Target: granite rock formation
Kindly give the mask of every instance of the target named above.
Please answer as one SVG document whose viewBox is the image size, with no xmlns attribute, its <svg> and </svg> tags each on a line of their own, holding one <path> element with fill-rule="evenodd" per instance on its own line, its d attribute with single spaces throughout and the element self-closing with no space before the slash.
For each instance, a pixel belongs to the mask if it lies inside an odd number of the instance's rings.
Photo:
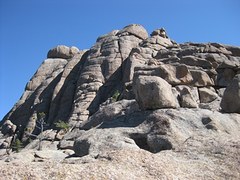
<svg viewBox="0 0 240 180">
<path fill-rule="evenodd" d="M 154 30 L 149 37 L 146 30 L 140 25 L 132 24 L 120 30 L 115 30 L 98 38 L 95 44 L 88 50 L 80 50 L 76 47 L 58 46 L 50 50 L 47 56 L 27 85 L 21 98 L 3 119 L 1 123 L 0 146 L 1 163 L 5 161 L 15 163 L 39 161 L 62 161 L 68 164 L 80 164 L 88 174 L 83 178 L 93 178 L 154 179 L 160 178 L 173 179 L 239 179 L 240 140 L 240 78 L 240 47 L 225 45 L 217 43 L 187 43 L 179 44 L 169 38 L 164 28 Z M 12 145 L 18 139 L 23 143 L 24 149 L 19 153 L 11 152 Z M 44 113 L 44 129 L 39 130 L 39 120 Z M 102 174 L 95 167 L 101 166 L 108 174 Z M 36 151 L 40 140 L 42 144 L 42 151 Z M 31 134 L 38 136 L 34 139 Z M 30 158 L 24 159 L 26 155 Z"/>
</svg>

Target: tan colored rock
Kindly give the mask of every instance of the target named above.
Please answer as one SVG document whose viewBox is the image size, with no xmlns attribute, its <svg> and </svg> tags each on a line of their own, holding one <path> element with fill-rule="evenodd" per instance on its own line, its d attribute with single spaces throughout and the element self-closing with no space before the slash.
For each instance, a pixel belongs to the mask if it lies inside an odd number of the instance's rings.
<svg viewBox="0 0 240 180">
<path fill-rule="evenodd" d="M 203 103 L 209 103 L 213 101 L 214 100 L 219 97 L 217 93 L 215 92 L 214 88 L 208 88 L 205 87 L 197 89 L 199 90 L 200 102 Z"/>
<path fill-rule="evenodd" d="M 64 45 L 58 45 L 57 47 L 53 48 L 50 50 L 49 51 L 47 55 L 47 58 L 60 58 L 67 59 L 71 58 L 79 52 L 79 49 L 77 47 L 71 46 L 73 47 L 68 47 Z"/>
<path fill-rule="evenodd" d="M 201 67 L 205 69 L 209 69 L 212 68 L 212 63 L 204 59 L 199 58 L 194 56 L 185 56 L 180 59 L 180 63 L 190 66 L 194 66 Z"/>
<path fill-rule="evenodd" d="M 53 150 L 44 150 L 40 151 L 35 151 L 35 157 L 37 157 L 41 159 L 44 159 L 49 160 L 47 159 L 56 160 L 58 161 L 63 160 L 66 156 L 67 158 L 67 155 L 61 151 Z"/>
<path fill-rule="evenodd" d="M 61 140 L 58 145 L 58 148 L 61 149 L 69 149 L 69 150 L 73 149 L 73 147 L 74 141 L 62 140 Z"/>
<path fill-rule="evenodd" d="M 141 41 L 148 36 L 147 32 L 142 26 L 136 25 L 130 25 L 121 30 L 112 32 L 99 38 L 95 45 L 90 49 L 87 56 L 85 60 L 84 66 L 81 71 L 78 79 L 72 107 L 72 111 L 69 119 L 71 124 L 74 124 L 74 122 L 81 122 L 85 121 L 88 117 L 84 112 L 89 111 L 89 114 L 93 114 L 99 109 L 99 105 L 105 101 L 111 96 L 112 90 L 116 85 L 116 82 L 120 82 L 122 78 L 122 72 L 123 68 L 121 66 L 122 64 L 128 57 L 132 49 L 138 46 Z M 92 92 L 96 93 L 90 97 L 87 95 L 94 93 Z M 102 90 L 98 91 L 101 86 Z"/>
<path fill-rule="evenodd" d="M 190 70 L 191 74 L 193 78 L 192 84 L 195 86 L 199 87 L 210 86 L 214 84 L 212 80 L 210 78 L 206 72 L 199 70 Z"/>
<path fill-rule="evenodd" d="M 170 46 L 173 46 L 173 44 L 171 40 L 167 38 L 164 38 L 160 36 L 153 36 L 151 37 L 150 37 L 141 42 L 141 46 L 144 47 L 149 47 L 153 49 L 158 51 L 162 49 L 165 49 Z"/>
<path fill-rule="evenodd" d="M 144 39 L 148 38 L 148 33 L 143 26 L 136 24 L 132 24 L 130 25 L 129 25 L 123 28 L 123 30 L 121 30 L 117 33 L 120 34 L 124 34 L 126 32 L 130 34 L 131 36 L 131 34 L 138 37 L 142 39 Z"/>
<path fill-rule="evenodd" d="M 181 85 L 183 86 L 178 86 L 176 87 L 179 93 L 180 101 L 180 106 L 186 108 L 197 108 L 198 106 L 198 105 L 195 99 L 194 98 L 194 97 L 190 88 L 191 87 L 185 86 Z"/>
<path fill-rule="evenodd" d="M 152 66 L 143 66 L 137 67 L 133 70 L 135 70 L 135 75 L 145 75 L 154 76 L 158 76 L 162 78 L 172 85 L 189 84 L 191 83 L 193 79 L 191 74 L 186 65 L 179 65 L 175 66 L 168 64 L 162 64 L 164 65 Z"/>
<path fill-rule="evenodd" d="M 167 34 L 164 28 L 162 28 L 154 30 L 151 34 L 151 36 L 157 36 L 158 35 L 164 38 L 168 38 Z"/>
<path fill-rule="evenodd" d="M 173 94 L 172 92 L 171 85 L 169 84 L 163 79 L 159 77 L 155 76 L 137 76 L 135 80 L 133 85 L 133 89 L 135 94 L 135 97 L 138 103 L 140 108 L 145 110 L 148 109 L 173 108 L 177 107 L 176 99 Z"/>
</svg>

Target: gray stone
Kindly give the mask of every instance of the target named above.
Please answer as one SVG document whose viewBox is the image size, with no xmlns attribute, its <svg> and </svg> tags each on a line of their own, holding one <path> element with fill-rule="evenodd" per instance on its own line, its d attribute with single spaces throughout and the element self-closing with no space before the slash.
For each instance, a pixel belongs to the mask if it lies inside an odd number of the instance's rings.
<svg viewBox="0 0 240 180">
<path fill-rule="evenodd" d="M 158 35 L 164 38 L 168 38 L 167 35 L 167 34 L 164 28 L 162 28 L 154 30 L 151 34 L 151 36 L 157 36 Z"/>
<path fill-rule="evenodd" d="M 173 94 L 172 92 L 171 85 L 169 84 L 163 79 L 159 77 L 155 76 L 138 76 L 137 78 L 136 76 L 133 86 L 133 88 L 137 102 L 138 102 L 141 109 L 149 109 L 170 108 L 176 108 L 177 106 L 176 99 Z"/>
<path fill-rule="evenodd" d="M 214 100 L 219 97 L 217 93 L 215 92 L 214 88 L 208 88 L 205 87 L 197 89 L 199 90 L 200 102 L 203 103 L 209 103 L 213 101 Z"/>
<path fill-rule="evenodd" d="M 137 111 L 139 111 L 139 107 L 136 101 L 134 100 L 121 100 L 107 105 L 105 106 L 100 107 L 100 109 L 86 121 L 83 123 L 81 128 L 84 129 L 89 129 L 97 126 L 103 122 L 106 122 L 112 120 L 113 118 L 117 118 L 121 116 L 133 113 Z"/>
<path fill-rule="evenodd" d="M 240 57 L 240 48 L 235 46 L 225 46 L 227 50 L 231 52 L 232 54 L 232 55 Z"/>
<path fill-rule="evenodd" d="M 73 149 L 73 147 L 74 141 L 62 140 L 61 140 L 58 145 L 58 148 L 61 149 Z"/>
<path fill-rule="evenodd" d="M 58 148 L 59 141 L 54 141 L 42 140 L 41 145 L 42 150 L 57 150 Z M 39 148 L 39 139 L 35 139 L 26 146 L 25 149 L 29 149 L 27 150 L 33 149 L 38 150 Z"/>
<path fill-rule="evenodd" d="M 14 153 L 9 155 L 5 160 L 5 162 L 18 163 L 24 164 L 25 163 L 29 163 L 33 162 L 35 157 L 34 156 L 34 151 L 30 150 L 31 151 L 27 150 L 23 150 L 18 153 Z"/>
<path fill-rule="evenodd" d="M 74 47 L 70 47 L 70 48 L 64 45 L 60 45 L 56 47 L 51 49 L 51 51 L 50 49 L 47 55 L 47 58 L 60 58 L 67 59 L 71 58 L 79 52 L 79 49 L 78 48 L 73 46 Z"/>
<path fill-rule="evenodd" d="M 67 156 L 68 155 L 62 152 L 63 151 L 51 150 L 44 150 L 42 151 L 35 151 L 35 157 L 39 157 L 38 158 L 49 160 L 47 159 L 55 160 L 59 161 L 65 159 Z"/>
<path fill-rule="evenodd" d="M 206 72 L 199 70 L 190 70 L 191 74 L 193 78 L 193 82 L 192 80 L 193 85 L 199 87 L 210 86 L 214 84 L 212 80 L 210 78 Z"/>
<path fill-rule="evenodd" d="M 10 143 L 8 143 L 5 139 L 4 141 L 0 143 L 0 149 L 5 149 L 9 148 Z"/>
<path fill-rule="evenodd" d="M 224 92 L 226 88 L 221 88 L 217 90 L 218 95 L 221 97 L 223 97 Z"/>
<path fill-rule="evenodd" d="M 220 69 L 218 74 L 217 77 L 217 85 L 221 87 L 225 87 L 229 85 L 234 77 L 235 75 L 235 71 L 231 69 L 227 68 L 228 69 Z"/>
<path fill-rule="evenodd" d="M 134 71 L 136 76 L 140 75 L 157 76 L 161 77 L 162 78 L 170 84 L 173 85 L 186 84 L 190 84 L 193 80 L 192 76 L 190 72 L 187 67 L 188 66 L 182 65 L 178 65 L 162 64 L 164 65 L 152 66 L 143 66 L 135 67 Z"/>
<path fill-rule="evenodd" d="M 220 105 L 223 111 L 229 113 L 240 113 L 240 74 L 239 74 L 237 75 L 236 75 L 231 83 L 226 89 L 222 98 L 221 104 Z"/>
<path fill-rule="evenodd" d="M 56 134 L 56 137 L 55 135 L 56 140 L 62 140 L 67 132 L 63 129 L 59 130 Z"/>
<path fill-rule="evenodd" d="M 159 36 L 154 36 L 150 37 L 141 42 L 141 46 L 144 47 L 149 47 L 153 49 L 158 51 L 162 49 L 165 49 L 170 46 L 173 46 L 173 44 L 171 40 L 170 39 Z"/>
<path fill-rule="evenodd" d="M 190 87 L 186 86 L 185 86 L 181 85 L 183 86 L 178 86 L 176 87 L 179 92 L 180 102 L 181 107 L 188 108 L 197 108 L 198 106 L 198 105 L 195 99 L 194 98 L 191 90 Z"/>
<path fill-rule="evenodd" d="M 97 42 L 89 51 L 88 55 L 85 60 L 84 66 L 80 73 L 77 83 L 73 101 L 71 114 L 69 119 L 71 124 L 75 125 L 87 120 L 89 115 L 95 113 L 99 109 L 99 105 L 108 99 L 111 94 L 113 89 L 120 85 L 118 83 L 121 79 L 122 73 L 122 69 L 121 65 L 129 55 L 132 49 L 133 48 L 138 46 L 142 39 L 147 37 L 147 33 L 143 27 L 138 25 L 130 25 L 119 31 L 115 31 L 103 36 L 99 38 Z M 99 91 L 100 87 L 102 89 Z"/>
<path fill-rule="evenodd" d="M 204 59 L 199 58 L 195 56 L 185 56 L 181 58 L 180 63 L 181 63 L 185 64 L 189 66 L 194 66 L 201 67 L 205 69 L 212 68 L 212 63 Z"/>
<path fill-rule="evenodd" d="M 71 149 L 66 149 L 62 151 L 64 152 L 62 153 L 64 153 L 69 156 L 71 156 L 75 154 L 75 152 Z"/>
<path fill-rule="evenodd" d="M 39 135 L 43 137 L 43 139 L 51 141 L 55 140 L 55 137 L 57 133 L 57 131 L 52 129 L 49 129 L 45 131 L 41 134 Z"/>
<path fill-rule="evenodd" d="M 6 149 L 0 149 L 0 158 L 6 155 L 7 155 L 7 153 Z"/>
<path fill-rule="evenodd" d="M 122 136 L 123 131 L 120 129 L 116 128 L 116 131 L 113 132 L 111 128 L 106 128 L 96 129 L 92 129 L 84 132 L 74 143 L 74 150 L 75 154 L 81 157 L 89 155 L 93 157 L 97 157 L 99 155 L 104 153 L 107 149 L 109 150 L 129 148 L 132 149 L 138 149 L 138 147 L 134 142 L 134 141 L 125 135 Z M 92 132 L 94 131 L 95 133 Z"/>
<path fill-rule="evenodd" d="M 214 112 L 206 109 L 189 109 L 163 109 L 152 111 L 143 111 L 134 113 L 114 119 L 109 124 L 109 121 L 102 124 L 101 127 L 91 129 L 83 132 L 79 138 L 74 142 L 74 150 L 77 155 L 81 157 L 85 156 L 94 158 L 103 157 L 105 153 L 115 151 L 119 152 L 124 149 L 132 153 L 137 149 L 144 153 L 145 150 L 155 154 L 156 157 L 162 153 L 167 154 L 170 152 L 178 152 L 179 157 L 179 152 L 186 151 L 190 151 L 194 157 L 201 158 L 202 154 L 199 152 L 211 153 L 207 155 L 207 160 L 215 154 L 215 148 L 221 144 L 223 145 L 227 142 L 226 140 L 231 137 L 235 139 L 238 138 L 240 125 L 239 120 L 239 114 L 223 114 L 217 111 Z M 230 147 L 229 145 L 227 149 L 221 149 L 221 151 L 232 153 L 229 151 Z M 171 149 L 175 149 L 172 151 L 166 151 Z M 209 143 L 210 140 L 213 143 Z"/>
<path fill-rule="evenodd" d="M 123 30 L 119 31 L 118 34 L 124 34 L 126 32 L 130 34 L 131 36 L 131 34 L 136 36 L 142 39 L 144 39 L 148 38 L 148 33 L 144 28 L 143 26 L 136 24 L 132 24 L 130 25 L 129 25 L 123 28 Z"/>
</svg>

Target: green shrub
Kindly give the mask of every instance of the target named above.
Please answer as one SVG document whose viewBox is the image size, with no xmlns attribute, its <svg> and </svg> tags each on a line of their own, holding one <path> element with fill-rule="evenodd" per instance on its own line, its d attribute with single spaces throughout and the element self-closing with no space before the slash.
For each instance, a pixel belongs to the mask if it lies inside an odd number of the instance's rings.
<svg viewBox="0 0 240 180">
<path fill-rule="evenodd" d="M 11 149 L 12 147 L 13 151 L 16 151 L 18 153 L 23 147 L 23 146 L 22 142 L 18 139 L 17 139 L 14 141 L 13 142 L 11 145 Z"/>
<path fill-rule="evenodd" d="M 120 92 L 117 90 L 116 90 L 113 95 L 112 98 L 113 102 L 116 102 L 118 99 L 120 95 Z"/>
<path fill-rule="evenodd" d="M 66 131 L 70 128 L 69 124 L 61 120 L 59 120 L 59 121 L 55 123 L 56 127 L 62 129 Z"/>
</svg>

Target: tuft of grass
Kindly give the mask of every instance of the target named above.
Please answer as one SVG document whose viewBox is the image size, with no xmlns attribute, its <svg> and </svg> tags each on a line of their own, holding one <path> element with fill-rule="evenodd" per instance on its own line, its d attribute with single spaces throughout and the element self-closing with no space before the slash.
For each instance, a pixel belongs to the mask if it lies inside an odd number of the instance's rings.
<svg viewBox="0 0 240 180">
<path fill-rule="evenodd" d="M 61 120 L 59 120 L 59 121 L 55 123 L 56 127 L 64 130 L 64 131 L 68 131 L 70 127 L 69 124 Z"/>
</svg>

